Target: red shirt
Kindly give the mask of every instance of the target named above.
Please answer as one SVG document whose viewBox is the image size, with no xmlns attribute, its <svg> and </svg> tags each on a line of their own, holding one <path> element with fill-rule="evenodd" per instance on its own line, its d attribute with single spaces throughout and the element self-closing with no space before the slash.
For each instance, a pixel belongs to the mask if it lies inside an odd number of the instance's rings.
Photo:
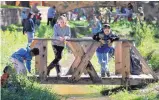
<svg viewBox="0 0 159 100">
<path fill-rule="evenodd" d="M 6 82 L 9 77 L 9 74 L 8 73 L 4 73 L 1 77 L 1 85 L 3 86 L 5 82 Z"/>
</svg>

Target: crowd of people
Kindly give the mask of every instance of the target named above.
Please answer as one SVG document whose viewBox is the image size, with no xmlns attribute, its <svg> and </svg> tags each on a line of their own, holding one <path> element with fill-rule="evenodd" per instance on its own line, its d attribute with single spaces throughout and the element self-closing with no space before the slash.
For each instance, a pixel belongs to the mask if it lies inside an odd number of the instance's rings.
<svg viewBox="0 0 159 100">
<path fill-rule="evenodd" d="M 123 17 L 128 19 L 128 21 L 132 21 L 133 13 L 133 5 L 130 3 L 128 3 L 127 7 L 125 3 L 122 7 L 116 7 L 116 15 L 114 19 L 114 23 L 115 22 L 119 19 Z"/>
</svg>

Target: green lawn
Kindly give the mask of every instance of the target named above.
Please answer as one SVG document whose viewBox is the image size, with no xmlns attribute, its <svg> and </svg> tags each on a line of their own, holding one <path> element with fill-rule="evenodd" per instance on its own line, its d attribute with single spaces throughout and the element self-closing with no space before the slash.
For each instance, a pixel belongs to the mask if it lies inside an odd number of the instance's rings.
<svg viewBox="0 0 159 100">
<path fill-rule="evenodd" d="M 125 36 L 126 35 L 131 38 L 134 39 L 137 44 L 137 47 L 140 52 L 142 55 L 151 65 L 153 69 L 158 69 L 159 67 L 159 43 L 158 38 L 154 37 L 154 34 L 157 34 L 157 28 L 153 27 L 153 30 L 151 26 L 152 25 L 142 27 L 147 31 L 142 31 L 140 27 L 136 25 L 136 27 L 131 27 L 131 24 L 127 22 L 118 22 L 120 23 L 115 23 L 110 26 L 112 26 L 112 30 L 116 32 L 119 35 Z M 7 27 L 7 30 L 4 31 L 0 30 L 1 42 L 0 41 L 1 47 L 1 64 L 0 69 L 1 67 L 1 72 L 0 74 L 2 74 L 2 70 L 6 65 L 10 65 L 11 64 L 9 60 L 10 57 L 12 53 L 13 53 L 20 48 L 25 47 L 26 47 L 27 43 L 27 36 L 22 34 L 22 32 L 21 31 L 17 31 L 17 28 L 22 28 L 21 26 L 17 25 L 18 26 L 14 25 Z M 117 98 L 121 97 L 130 98 L 130 100 L 156 100 L 158 99 L 153 99 L 157 97 L 156 91 L 154 94 L 154 92 L 141 95 L 138 97 L 137 98 L 137 93 L 134 93 L 130 94 L 129 92 L 125 91 L 126 92 L 121 92 L 115 95 L 109 96 L 115 100 L 120 100 L 120 99 Z M 35 36 L 41 38 L 51 38 L 53 34 L 53 28 L 51 27 L 46 26 L 46 22 L 42 22 L 40 27 L 39 30 L 36 31 Z M 74 21 L 69 22 L 70 26 L 70 27 L 74 28 L 76 26 L 87 26 L 88 24 L 87 22 L 77 21 L 73 22 Z M 48 48 L 49 55 L 48 56 L 48 64 L 53 60 L 54 56 L 53 52 L 50 41 L 49 43 Z M 94 55 L 91 61 L 98 72 L 100 72 L 100 68 L 96 55 Z M 90 85 L 89 88 L 92 88 L 97 90 L 100 91 L 104 89 L 114 88 L 114 86 L 110 87 L 111 86 L 94 86 Z M 114 64 L 114 60 L 112 59 L 109 63 L 109 67 L 112 73 L 113 72 L 115 67 Z M 88 34 L 90 34 L 90 30 L 86 31 L 83 32 L 82 30 L 78 37 L 82 37 Z M 68 59 L 68 55 L 65 48 L 64 52 L 64 56 L 61 62 L 65 62 L 66 59 Z M 130 37 L 130 32 L 134 31 L 135 29 L 135 35 L 131 36 Z M 34 70 L 34 64 L 35 60 L 33 58 L 32 65 L 32 70 Z M 2 92 L 9 93 L 9 91 L 5 91 L 5 90 Z M 145 97 L 151 99 L 144 99 Z M 151 52 L 154 50 L 154 51 L 152 54 Z M 126 100 L 127 99 L 122 99 L 122 100 Z M 159 85 L 159 84 L 155 84 L 155 85 Z M 34 89 L 37 91 L 39 90 Z M 123 37 L 126 38 L 128 37 Z"/>
</svg>

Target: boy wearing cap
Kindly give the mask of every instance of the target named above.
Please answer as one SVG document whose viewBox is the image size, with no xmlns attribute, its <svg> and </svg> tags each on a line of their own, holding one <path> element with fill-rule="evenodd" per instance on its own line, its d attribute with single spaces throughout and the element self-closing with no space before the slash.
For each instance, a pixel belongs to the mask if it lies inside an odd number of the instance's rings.
<svg viewBox="0 0 159 100">
<path fill-rule="evenodd" d="M 97 48 L 96 52 L 99 64 L 101 65 L 101 77 L 105 77 L 105 75 L 106 73 L 109 78 L 110 75 L 108 67 L 108 53 L 112 51 L 113 49 L 113 47 L 111 47 L 111 43 L 114 41 L 119 39 L 120 38 L 112 34 L 112 32 L 110 28 L 110 25 L 109 24 L 105 24 L 102 31 L 93 36 L 93 39 L 102 43 L 103 45 Z"/>
</svg>

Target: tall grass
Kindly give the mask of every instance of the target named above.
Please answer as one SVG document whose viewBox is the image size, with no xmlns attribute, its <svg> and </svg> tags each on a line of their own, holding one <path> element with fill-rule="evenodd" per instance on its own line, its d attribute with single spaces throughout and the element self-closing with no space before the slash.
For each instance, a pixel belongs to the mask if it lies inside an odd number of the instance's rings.
<svg viewBox="0 0 159 100">
<path fill-rule="evenodd" d="M 60 100 L 59 96 L 49 89 L 47 88 L 42 87 L 39 83 L 35 82 L 34 79 L 29 79 L 25 76 L 13 74 L 13 73 L 14 72 L 10 73 L 10 78 L 9 76 L 8 83 L 2 88 L 1 89 L 1 96 L 2 100 Z"/>
<path fill-rule="evenodd" d="M 3 100 L 45 100 L 60 100 L 59 97 L 50 90 L 41 86 L 41 85 L 33 80 L 29 79 L 28 78 L 24 76 L 10 75 L 9 82 L 14 86 L 9 87 L 8 85 L 7 88 L 3 88 L 1 89 L 2 97 Z M 27 45 L 27 36 L 25 35 L 23 35 L 22 31 L 19 31 L 19 26 L 13 25 L 12 25 L 8 27 L 7 30 L 4 31 L 0 30 L 1 42 L 1 67 L 0 65 L 1 70 L 1 74 L 2 76 L 2 71 L 5 66 L 8 65 L 12 65 L 9 59 L 12 54 L 20 48 L 25 48 Z M 51 27 L 50 29 L 46 27 L 45 26 L 45 31 L 39 29 L 36 33 L 37 36 L 42 37 L 49 37 L 52 32 Z M 34 64 L 34 61 L 31 62 Z M 43 27 L 43 26 L 44 25 L 40 26 Z M 20 30 L 22 30 L 21 27 Z"/>
</svg>

